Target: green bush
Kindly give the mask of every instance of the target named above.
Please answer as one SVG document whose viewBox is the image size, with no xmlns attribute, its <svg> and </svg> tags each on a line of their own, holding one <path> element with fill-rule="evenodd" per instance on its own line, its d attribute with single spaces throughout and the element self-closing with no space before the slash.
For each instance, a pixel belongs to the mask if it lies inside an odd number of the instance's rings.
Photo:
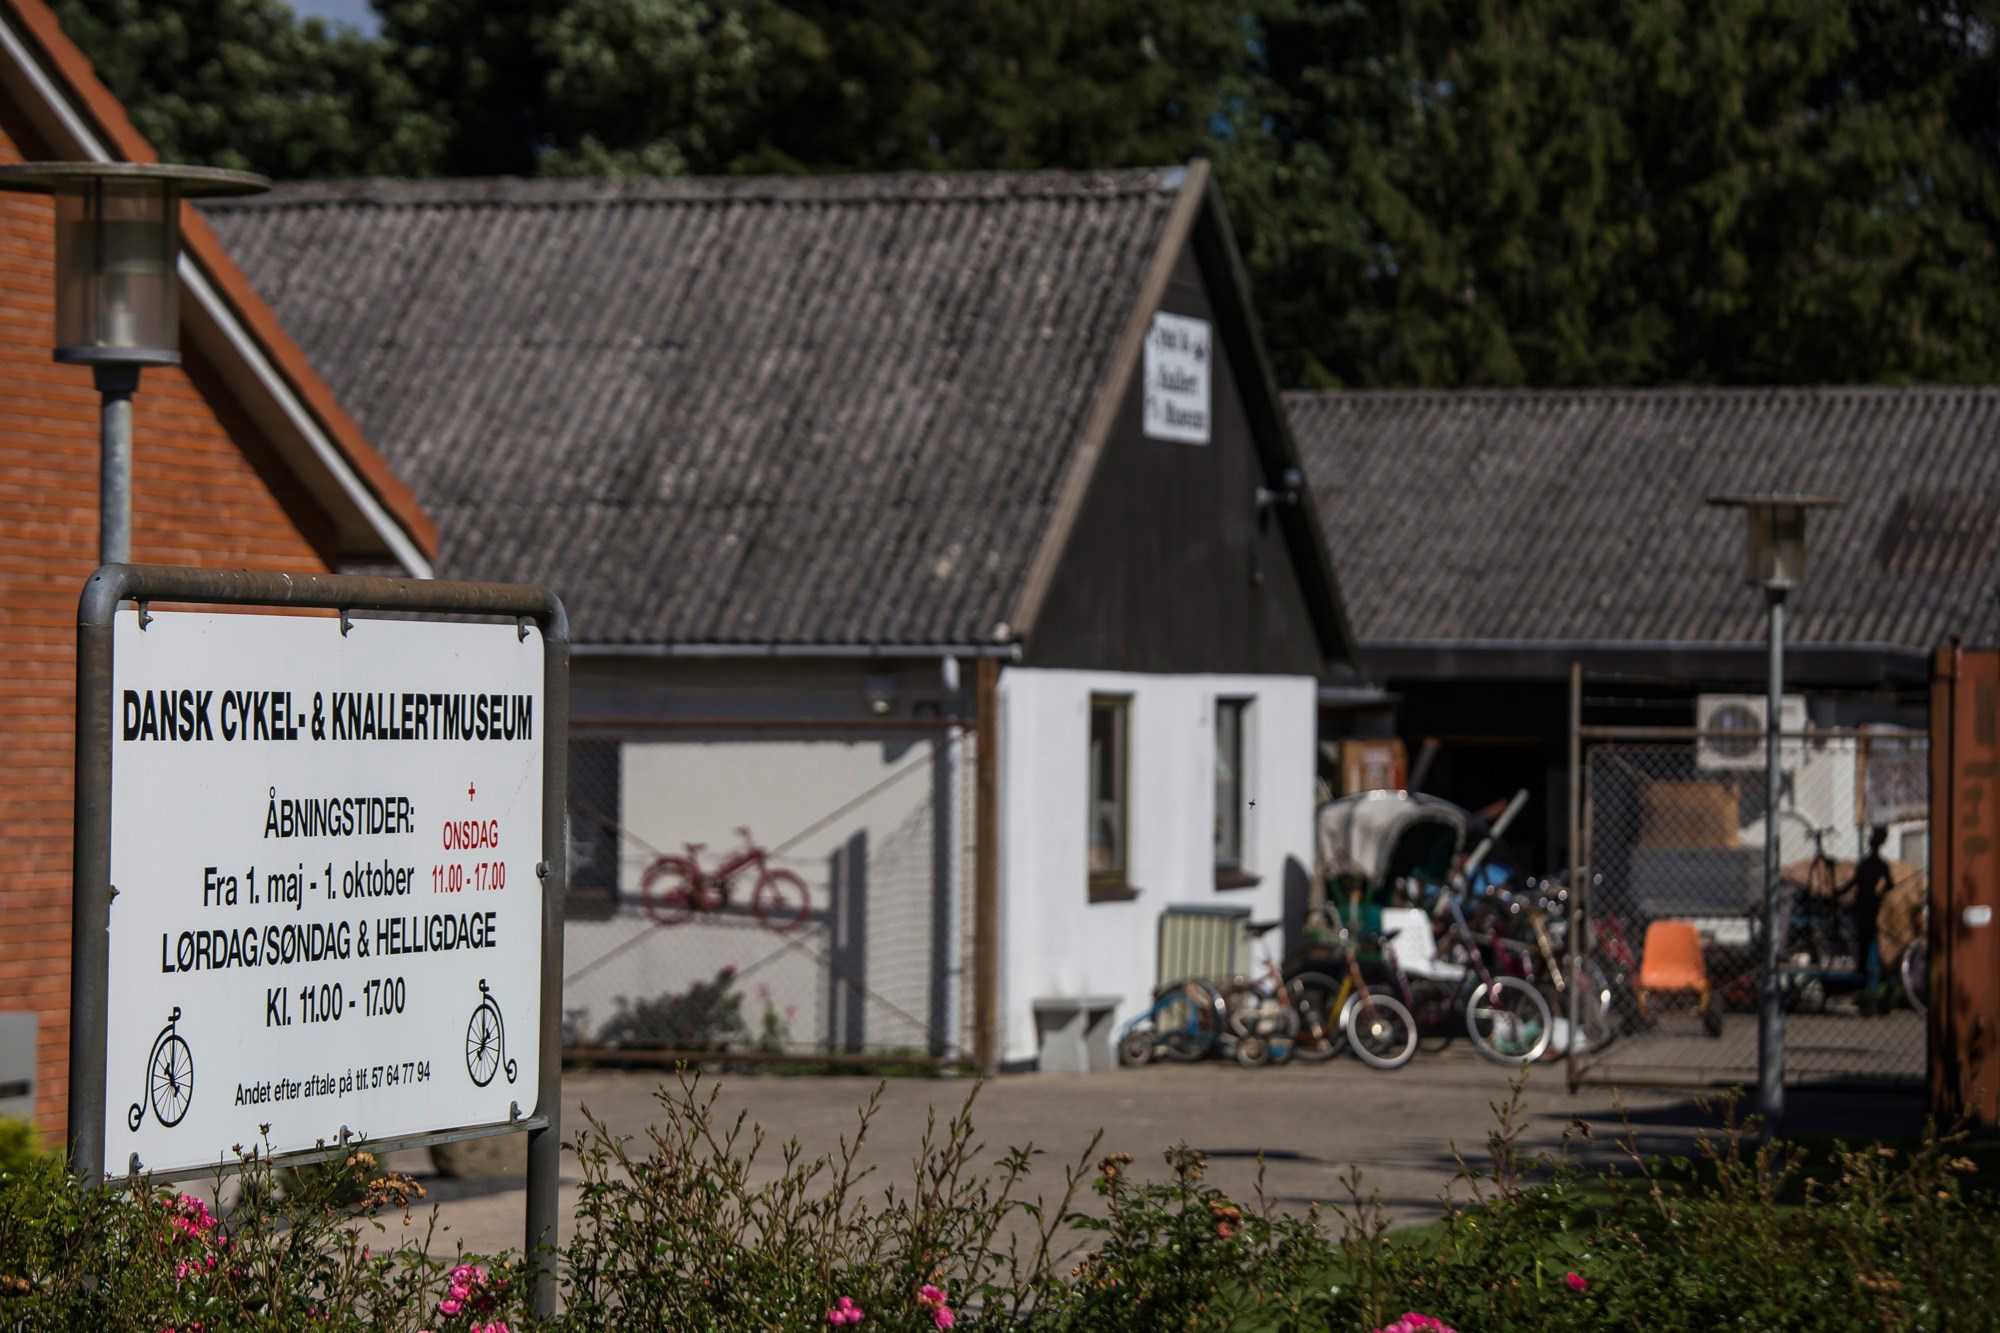
<svg viewBox="0 0 2000 1333">
<path fill-rule="evenodd" d="M 742 1015 L 743 996 L 735 990 L 735 967 L 725 965 L 711 981 L 693 983 L 686 991 L 637 1000 L 617 996 L 615 1011 L 598 1034 L 598 1042 L 607 1047 L 660 1048 L 677 1051 L 720 1051 L 746 1042 L 750 1036 Z"/>
<path fill-rule="evenodd" d="M 275 1172 L 261 1155 L 245 1152 L 232 1208 L 223 1210 L 221 1181 L 203 1195 L 160 1188 L 82 1189 L 49 1157 L 0 1183 L 0 1325 L 9 1328 L 254 1330 L 260 1333 L 309 1328 L 349 1333 L 466 1330 L 475 1320 L 518 1318 L 520 1283 L 511 1266 L 497 1261 L 476 1267 L 429 1254 L 436 1232 L 411 1210 L 422 1188 L 405 1177 L 377 1171 L 371 1154 L 357 1150 L 327 1169 Z M 367 1176 L 358 1198 L 352 1181 Z"/>
<path fill-rule="evenodd" d="M 976 1087 L 956 1116 L 931 1123 L 907 1177 L 889 1184 L 863 1161 L 873 1101 L 837 1154 L 809 1160 L 794 1142 L 776 1146 L 744 1118 L 718 1118 L 713 1087 L 687 1073 L 659 1090 L 657 1122 L 635 1143 L 590 1118 L 570 1146 L 581 1175 L 572 1240 L 557 1255 L 564 1311 L 550 1329 L 638 1328 L 930 1330 L 944 1328 L 1078 1332 L 1378 1330 L 1414 1310 L 1463 1330 L 1964 1328 L 1989 1326 L 2000 1301 L 2000 1271 L 1989 1261 L 1999 1211 L 1957 1138 L 1933 1136 L 1910 1151 L 1878 1145 L 1815 1154 L 1761 1143 L 1732 1125 L 1688 1161 L 1648 1159 L 1626 1142 L 1620 1166 L 1594 1173 L 1517 1152 L 1519 1093 L 1499 1110 L 1482 1168 L 1463 1167 L 1464 1199 L 1432 1226 L 1394 1235 L 1355 1172 L 1331 1215 L 1279 1213 L 1261 1195 L 1235 1201 L 1207 1184 L 1201 1154 L 1177 1148 L 1154 1179 L 1092 1142 L 1067 1166 L 1058 1198 L 1023 1195 L 1031 1148 L 984 1159 L 972 1132 Z M 436 1224 L 415 1211 L 422 1190 L 357 1149 L 321 1168 L 279 1172 L 247 1153 L 238 1187 L 191 1193 L 79 1189 L 46 1157 L 0 1180 L 0 1327 L 409 1330 L 525 1329 L 520 1257 L 431 1256 Z"/>
<path fill-rule="evenodd" d="M 43 1155 L 38 1142 L 38 1135 L 30 1122 L 10 1117 L 0 1117 L 0 1177 L 17 1175 L 29 1169 Z"/>
</svg>

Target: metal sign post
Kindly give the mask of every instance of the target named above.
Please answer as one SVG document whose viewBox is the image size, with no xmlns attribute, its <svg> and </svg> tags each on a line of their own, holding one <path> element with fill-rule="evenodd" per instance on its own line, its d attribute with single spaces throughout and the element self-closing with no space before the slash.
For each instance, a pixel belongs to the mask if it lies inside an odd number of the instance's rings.
<svg viewBox="0 0 2000 1333">
<path fill-rule="evenodd" d="M 71 1168 L 83 1179 L 189 1176 L 236 1165 L 235 1145 L 259 1145 L 287 1165 L 349 1152 L 358 1141 L 384 1151 L 525 1130 L 529 1134 L 526 1239 L 533 1309 L 552 1313 L 560 1119 L 560 1044 L 569 634 L 561 602 L 538 587 L 107 565 L 88 580 L 79 605 L 69 1128 Z M 340 611 L 338 618 L 151 609 L 154 603 Z M 398 612 L 394 619 L 352 621 L 351 612 Z M 534 1027 L 508 1026 L 532 1009 Z"/>
</svg>

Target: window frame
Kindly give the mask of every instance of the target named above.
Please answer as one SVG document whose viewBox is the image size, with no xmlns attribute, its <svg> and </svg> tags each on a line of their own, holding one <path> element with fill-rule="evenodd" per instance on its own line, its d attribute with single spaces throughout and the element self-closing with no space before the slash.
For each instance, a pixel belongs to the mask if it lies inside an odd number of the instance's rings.
<svg viewBox="0 0 2000 1333">
<path fill-rule="evenodd" d="M 1253 796 L 1248 766 L 1253 750 L 1250 733 L 1256 700 L 1254 695 L 1217 695 L 1213 701 L 1211 757 L 1215 774 L 1219 779 L 1223 761 L 1224 715 L 1233 716 L 1232 752 L 1229 763 L 1235 807 L 1233 819 L 1234 859 L 1225 858 L 1222 847 L 1213 846 L 1215 888 L 1221 890 L 1247 888 L 1259 884 L 1262 878 L 1248 868 L 1251 831 L 1250 812 Z M 1216 782 L 1216 833 L 1221 832 L 1222 802 L 1221 784 Z"/>
<path fill-rule="evenodd" d="M 1088 901 L 1092 903 L 1126 901 L 1139 896 L 1129 883 L 1132 803 L 1130 785 L 1131 763 L 1131 733 L 1134 698 L 1133 694 L 1093 691 L 1088 695 L 1086 737 L 1086 791 L 1085 864 Z M 1116 831 L 1116 852 L 1114 865 L 1101 870 L 1093 867 L 1094 829 L 1099 812 L 1098 765 L 1095 749 L 1096 718 L 1100 709 L 1108 710 L 1114 719 Z"/>
</svg>

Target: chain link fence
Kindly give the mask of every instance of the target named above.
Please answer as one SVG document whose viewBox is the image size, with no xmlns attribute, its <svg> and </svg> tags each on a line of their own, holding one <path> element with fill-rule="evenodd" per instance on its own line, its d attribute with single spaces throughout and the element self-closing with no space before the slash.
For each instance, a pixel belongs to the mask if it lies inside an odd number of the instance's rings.
<svg viewBox="0 0 2000 1333">
<path fill-rule="evenodd" d="M 1780 803 L 1769 811 L 1762 734 L 1692 732 L 1684 739 L 1622 739 L 1597 729 L 1584 761 L 1582 862 L 1586 891 L 1572 897 L 1573 928 L 1585 945 L 1591 988 L 1610 995 L 1610 1021 L 1571 1045 L 1571 1075 L 1574 1082 L 1652 1081 L 1697 1084 L 1755 1081 L 1758 980 L 1764 935 L 1766 821 L 1776 819 L 1779 851 L 1780 991 L 1787 1010 L 1785 1074 L 1792 1083 L 1921 1082 L 1927 1074 L 1925 1021 L 1901 979 L 1905 952 L 1922 937 L 1928 861 L 1928 738 L 1899 730 L 1801 733 L 1780 738 Z"/>
<path fill-rule="evenodd" d="M 968 1044 L 970 822 L 963 813 L 971 772 L 971 736 L 942 727 L 890 736 L 797 739 L 664 736 L 656 732 L 593 732 L 574 739 L 571 756 L 571 896 L 565 934 L 565 1050 L 585 1058 L 725 1053 L 746 1058 L 807 1059 L 856 1054 L 958 1059 Z"/>
</svg>

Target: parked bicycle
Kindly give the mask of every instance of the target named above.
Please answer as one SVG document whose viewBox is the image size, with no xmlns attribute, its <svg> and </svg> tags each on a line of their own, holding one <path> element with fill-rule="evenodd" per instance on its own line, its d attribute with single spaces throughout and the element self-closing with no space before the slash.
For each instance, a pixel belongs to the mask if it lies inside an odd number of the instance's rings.
<svg viewBox="0 0 2000 1333">
<path fill-rule="evenodd" d="M 1545 884 L 1544 889 L 1554 887 L 1554 893 L 1523 894 L 1503 893 L 1499 902 L 1517 933 L 1526 935 L 1530 982 L 1538 987 L 1556 1019 L 1568 1019 L 1572 990 L 1576 995 L 1577 1021 L 1582 1041 L 1589 1049 L 1601 1050 L 1620 1036 L 1622 1025 L 1616 1005 L 1613 981 L 1593 952 L 1580 953 L 1573 968 L 1566 954 L 1569 926 L 1567 890 Z"/>
<path fill-rule="evenodd" d="M 1781 816 L 1804 826 L 1813 848 L 1802 879 L 1786 876 L 1779 881 L 1788 894 L 1791 911 L 1789 927 L 1782 937 L 1789 960 L 1811 972 L 1825 972 L 1838 960 L 1853 959 L 1858 950 L 1849 925 L 1849 914 L 1840 901 L 1853 887 L 1840 882 L 1837 863 L 1826 851 L 1826 838 L 1838 831 L 1835 826 L 1819 827 L 1795 811 L 1783 811 Z M 1811 979 L 1801 977 L 1796 985 L 1808 985 Z"/>
<path fill-rule="evenodd" d="M 1329 974 L 1317 971 L 1300 972 L 1288 981 L 1302 1012 L 1338 1015 L 1339 1043 L 1329 1042 L 1328 1056 L 1350 1048 L 1359 1060 L 1377 1069 L 1394 1070 L 1408 1063 L 1417 1051 L 1418 1024 L 1409 1007 L 1389 991 L 1391 987 L 1409 989 L 1395 964 L 1390 944 L 1397 932 L 1356 932 L 1342 928 L 1338 933 L 1342 975 L 1337 983 Z M 1363 946 L 1379 950 L 1389 981 L 1371 984 L 1359 958 Z"/>
<path fill-rule="evenodd" d="M 1225 1016 L 1235 1043 L 1235 1058 L 1247 1067 L 1294 1058 L 1315 1062 L 1331 1059 L 1340 1048 L 1335 1010 L 1324 1005 L 1321 991 L 1305 985 L 1301 977 L 1286 978 L 1276 957 L 1263 947 L 1267 937 L 1281 922 L 1248 923 L 1245 928 L 1260 948 L 1256 976 L 1234 978 L 1223 991 Z"/>
<path fill-rule="evenodd" d="M 1160 1057 L 1178 1062 L 1191 1062 L 1203 1058 L 1216 1046 L 1226 1024 L 1223 996 L 1205 982 L 1191 977 L 1160 987 L 1148 1009 L 1128 1022 L 1119 1034 L 1117 1048 L 1121 1064 L 1142 1065 Z"/>
<path fill-rule="evenodd" d="M 748 827 L 737 828 L 745 846 L 712 870 L 703 870 L 698 859 L 706 844 L 686 843 L 684 855 L 664 855 L 655 860 L 640 877 L 640 894 L 645 912 L 663 926 L 683 925 L 698 913 L 720 914 L 727 908 L 736 877 L 754 871 L 756 876 L 750 899 L 750 913 L 772 931 L 787 932 L 803 924 L 810 914 L 811 900 L 805 882 L 794 872 L 768 865 L 769 852 L 755 845 Z"/>
<path fill-rule="evenodd" d="M 1462 968 L 1456 988 L 1445 1003 L 1444 1013 L 1419 1014 L 1420 1021 L 1428 1018 L 1425 1031 L 1455 1036 L 1450 1017 L 1462 1011 L 1465 1028 L 1479 1054 L 1499 1064 L 1526 1065 L 1542 1057 L 1552 1039 L 1552 1015 L 1546 1001 L 1521 973 L 1526 963 L 1517 960 L 1514 970 L 1498 971 L 1488 960 L 1489 951 L 1496 962 L 1505 955 L 1509 942 L 1492 933 L 1483 944 L 1466 920 L 1457 892 L 1448 889 L 1440 894 L 1438 910 L 1444 917 L 1444 929 L 1439 938 L 1439 957 Z"/>
</svg>

